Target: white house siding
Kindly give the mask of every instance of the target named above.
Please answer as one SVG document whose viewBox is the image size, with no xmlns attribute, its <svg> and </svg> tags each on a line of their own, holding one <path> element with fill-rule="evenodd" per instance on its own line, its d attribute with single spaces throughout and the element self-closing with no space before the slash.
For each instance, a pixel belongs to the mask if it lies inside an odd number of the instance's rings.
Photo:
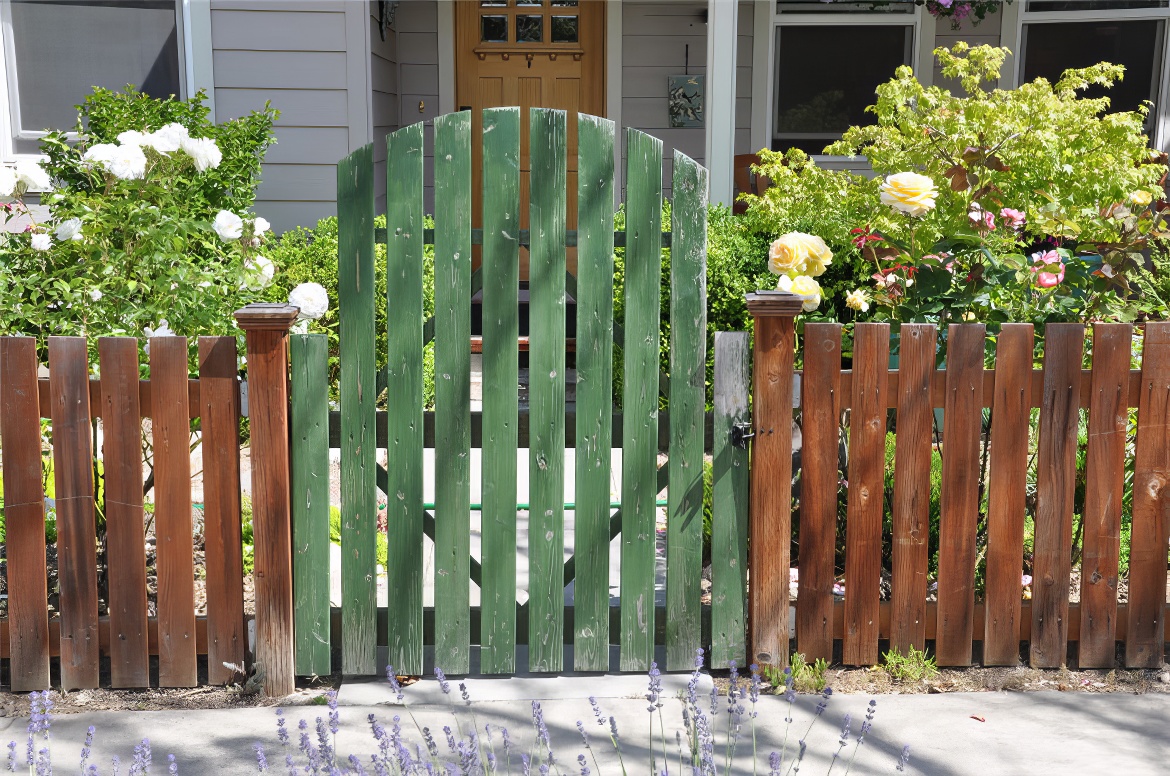
<svg viewBox="0 0 1170 776">
<path fill-rule="evenodd" d="M 281 112 L 275 130 L 277 140 L 265 157 L 255 210 L 270 220 L 277 233 L 301 225 L 312 226 L 318 219 L 336 213 L 336 162 L 370 139 L 370 97 L 369 11 L 367 3 L 320 0 L 212 0 L 212 42 L 217 120 L 242 116 L 268 102 Z"/>
<path fill-rule="evenodd" d="M 430 123 L 439 113 L 439 46 L 454 46 L 453 40 L 438 41 L 438 9 L 436 0 L 406 0 L 399 5 L 395 19 L 398 43 L 399 91 L 400 98 L 399 121 L 401 126 L 423 121 L 427 122 L 424 149 L 425 180 L 430 181 L 433 169 L 433 127 Z M 426 213 L 434 212 L 433 186 L 427 185 L 424 192 Z"/>
<path fill-rule="evenodd" d="M 622 89 L 622 125 L 639 129 L 662 139 L 664 143 L 664 185 L 670 187 L 673 151 L 677 149 L 703 164 L 705 152 L 705 132 L 703 128 L 671 128 L 668 113 L 667 87 L 669 75 L 704 74 L 707 54 L 707 27 L 703 20 L 707 2 L 675 3 L 622 3 L 623 18 L 622 85 L 609 84 L 609 89 Z M 750 153 L 751 99 L 753 10 L 749 2 L 739 5 L 736 86 L 736 120 L 735 153 Z"/>
<path fill-rule="evenodd" d="M 375 168 L 375 188 L 377 212 L 384 213 L 386 208 L 386 175 L 385 170 L 386 148 L 386 135 L 399 127 L 399 76 L 397 30 L 393 27 L 385 30 L 384 37 L 377 13 L 377 3 L 371 3 L 370 36 L 371 56 L 370 60 L 371 104 Z"/>
</svg>

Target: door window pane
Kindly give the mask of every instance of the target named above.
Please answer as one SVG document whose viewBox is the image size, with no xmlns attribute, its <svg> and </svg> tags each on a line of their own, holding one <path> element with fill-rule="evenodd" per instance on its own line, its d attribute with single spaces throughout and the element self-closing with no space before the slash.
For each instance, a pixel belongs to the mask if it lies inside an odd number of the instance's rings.
<svg viewBox="0 0 1170 776">
<path fill-rule="evenodd" d="M 574 43 L 578 41 L 578 16 L 553 16 L 551 27 L 553 43 Z"/>
<path fill-rule="evenodd" d="M 1028 0 L 1026 10 L 1032 12 L 1073 11 L 1088 10 L 1114 10 L 1166 8 L 1170 5 L 1170 0 Z"/>
<path fill-rule="evenodd" d="M 520 43 L 539 43 L 543 41 L 543 16 L 533 15 L 518 15 L 516 18 L 516 41 Z"/>
<path fill-rule="evenodd" d="M 912 54 L 913 27 L 898 25 L 867 25 L 799 26 L 779 26 L 777 33 L 777 97 L 773 148 L 779 150 L 796 147 L 814 154 L 822 153 L 825 146 L 837 139 L 850 126 L 870 123 L 873 118 L 864 109 L 876 101 L 875 87 L 892 78 L 898 66 L 908 63 Z"/>
<path fill-rule="evenodd" d="M 507 42 L 508 38 L 508 29 L 507 16 L 499 15 L 483 15 L 481 18 L 481 42 Z"/>
</svg>

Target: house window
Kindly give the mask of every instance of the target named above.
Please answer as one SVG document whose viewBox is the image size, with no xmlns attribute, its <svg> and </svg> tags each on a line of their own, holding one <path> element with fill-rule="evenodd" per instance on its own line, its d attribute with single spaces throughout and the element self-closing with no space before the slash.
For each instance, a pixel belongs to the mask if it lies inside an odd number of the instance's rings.
<svg viewBox="0 0 1170 776">
<path fill-rule="evenodd" d="M 7 88 L 7 148 L 0 148 L 0 154 L 37 154 L 39 138 L 49 129 L 70 129 L 76 124 L 76 106 L 97 86 L 120 90 L 130 83 L 153 97 L 182 96 L 181 13 L 175 0 L 12 0 L 0 4 L 5 78 L 0 88 Z"/>
<path fill-rule="evenodd" d="M 772 118 L 772 149 L 800 148 L 810 154 L 820 154 L 850 126 L 870 122 L 864 109 L 876 101 L 875 88 L 893 77 L 897 66 L 913 63 L 918 14 L 911 3 L 895 3 L 875 8 L 872 3 L 827 3 L 796 0 L 777 0 L 774 110 Z"/>
</svg>

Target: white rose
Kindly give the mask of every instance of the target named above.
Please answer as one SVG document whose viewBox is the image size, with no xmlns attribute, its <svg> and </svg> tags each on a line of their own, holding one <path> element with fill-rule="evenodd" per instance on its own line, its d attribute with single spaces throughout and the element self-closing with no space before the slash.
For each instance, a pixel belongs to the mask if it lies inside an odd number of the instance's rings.
<svg viewBox="0 0 1170 776">
<path fill-rule="evenodd" d="M 328 311 L 329 303 L 328 295 L 324 287 L 317 283 L 302 283 L 291 291 L 289 297 L 289 304 L 299 308 L 299 318 L 316 320 L 320 318 Z"/>
<path fill-rule="evenodd" d="M 59 241 L 66 241 L 70 240 L 79 241 L 83 239 L 82 230 L 82 221 L 78 218 L 74 217 L 61 222 L 57 227 L 55 231 L 55 235 Z"/>
<path fill-rule="evenodd" d="M 102 291 L 95 289 L 90 292 L 89 296 L 93 302 L 97 302 L 101 300 L 103 296 Z"/>
<path fill-rule="evenodd" d="M 207 138 L 188 138 L 182 138 L 180 146 L 185 153 L 193 159 L 197 171 L 201 172 L 218 167 L 222 159 L 222 153 L 213 139 Z"/>
<path fill-rule="evenodd" d="M 270 260 L 262 256 L 257 256 L 245 262 L 244 267 L 244 278 L 241 284 L 241 288 L 259 291 L 263 289 L 273 280 L 275 272 L 275 266 Z"/>
<path fill-rule="evenodd" d="M 17 163 L 16 172 L 18 183 L 23 183 L 27 189 L 44 190 L 50 189 L 51 184 L 51 180 L 47 172 L 43 169 L 39 163 L 31 162 Z"/>
<path fill-rule="evenodd" d="M 5 166 L 0 166 L 0 197 L 10 197 L 14 194 L 18 179 L 17 175 L 14 168 Z"/>
<path fill-rule="evenodd" d="M 225 210 L 222 210 L 217 213 L 213 223 L 213 228 L 222 241 L 228 242 L 240 239 L 243 233 L 243 220 L 237 215 Z"/>
<path fill-rule="evenodd" d="M 130 146 L 135 146 L 150 145 L 149 139 L 149 135 L 140 131 L 134 130 L 129 130 L 118 134 L 117 139 L 121 145 Z"/>
<path fill-rule="evenodd" d="M 34 233 L 31 237 L 31 246 L 34 250 L 41 251 L 45 251 L 49 250 L 52 243 L 51 237 L 47 234 L 43 233 Z"/>
<path fill-rule="evenodd" d="M 864 290 L 860 289 L 856 289 L 846 294 L 846 306 L 860 312 L 866 312 L 869 308 L 869 302 L 868 297 Z"/>
<path fill-rule="evenodd" d="M 271 229 L 269 221 L 262 217 L 258 216 L 254 220 L 253 225 L 254 235 L 259 237 Z"/>
<path fill-rule="evenodd" d="M 881 186 L 881 202 L 913 217 L 919 217 L 933 209 L 938 192 L 934 181 L 927 176 L 912 172 L 904 172 L 888 176 Z"/>
<path fill-rule="evenodd" d="M 118 149 L 117 145 L 106 143 L 100 143 L 89 147 L 83 154 L 82 160 L 90 163 L 104 165 L 111 159 Z"/>
<path fill-rule="evenodd" d="M 156 330 L 148 326 L 143 329 L 145 335 L 148 341 L 145 345 L 145 350 L 148 356 L 150 352 L 149 338 L 176 336 L 170 328 L 167 321 L 163 319 Z"/>
<path fill-rule="evenodd" d="M 117 146 L 109 159 L 105 163 L 106 168 L 116 177 L 123 180 L 141 179 L 145 174 L 147 160 L 141 148 L 137 146 Z"/>
<path fill-rule="evenodd" d="M 177 123 L 171 123 L 144 137 L 143 144 L 151 147 L 163 154 L 169 154 L 180 149 L 183 140 L 189 137 L 188 130 L 183 126 Z"/>
</svg>

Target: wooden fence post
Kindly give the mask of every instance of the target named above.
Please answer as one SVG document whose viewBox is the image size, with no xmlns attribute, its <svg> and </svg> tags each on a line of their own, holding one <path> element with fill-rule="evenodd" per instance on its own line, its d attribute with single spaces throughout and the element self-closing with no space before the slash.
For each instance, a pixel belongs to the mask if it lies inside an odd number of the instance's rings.
<svg viewBox="0 0 1170 776">
<path fill-rule="evenodd" d="M 294 689 L 294 649 L 288 387 L 288 332 L 299 311 L 297 307 L 281 304 L 254 304 L 234 313 L 238 324 L 245 332 L 249 379 L 249 411 L 252 460 L 252 495 L 255 547 L 256 629 L 256 658 L 264 673 L 264 692 L 274 697 L 290 694 Z"/>
<path fill-rule="evenodd" d="M 778 291 L 758 291 L 746 295 L 747 308 L 755 319 L 753 356 L 754 384 L 753 406 L 754 434 L 750 464 L 749 625 L 749 660 L 777 666 L 787 666 L 789 647 L 789 578 L 791 533 L 792 423 L 795 334 L 794 317 L 802 308 L 801 297 Z"/>
</svg>

